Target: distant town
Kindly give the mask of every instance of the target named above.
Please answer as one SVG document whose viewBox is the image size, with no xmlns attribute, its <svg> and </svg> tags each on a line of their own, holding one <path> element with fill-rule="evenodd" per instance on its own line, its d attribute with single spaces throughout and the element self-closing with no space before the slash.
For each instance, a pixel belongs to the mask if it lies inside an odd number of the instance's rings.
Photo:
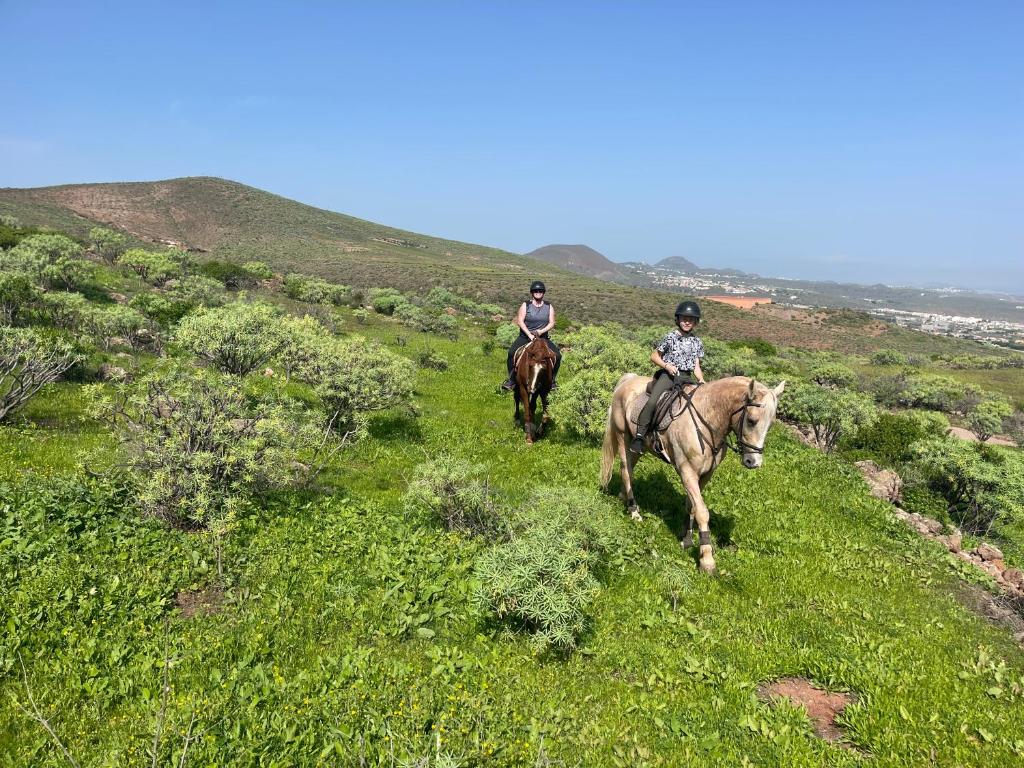
<svg viewBox="0 0 1024 768">
<path fill-rule="evenodd" d="M 933 334 L 951 336 L 1018 348 L 1024 347 L 1024 301 L 1018 297 L 982 294 L 954 287 L 930 289 L 876 285 L 872 286 L 767 278 L 731 270 L 718 271 L 703 269 L 697 272 L 685 272 L 667 267 L 636 262 L 621 264 L 640 282 L 661 288 L 711 297 L 717 294 L 729 297 L 770 300 L 774 303 L 795 308 L 825 307 L 857 309 L 890 323 Z M 756 302 L 728 301 L 738 306 L 748 306 Z M 962 314 L 968 308 L 972 314 Z"/>
</svg>

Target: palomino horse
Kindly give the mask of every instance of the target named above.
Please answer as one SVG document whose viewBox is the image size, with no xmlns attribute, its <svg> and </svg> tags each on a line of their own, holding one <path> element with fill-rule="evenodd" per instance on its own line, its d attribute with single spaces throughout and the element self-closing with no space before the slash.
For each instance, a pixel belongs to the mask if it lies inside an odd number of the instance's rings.
<svg viewBox="0 0 1024 768">
<path fill-rule="evenodd" d="M 521 348 L 514 363 L 516 379 L 515 400 L 515 421 L 520 420 L 520 404 L 524 405 L 525 415 L 523 423 L 527 438 L 527 443 L 533 443 L 536 438 L 541 436 L 548 419 L 547 410 L 547 399 L 551 385 L 556 357 L 544 338 L 537 336 L 528 344 Z M 533 423 L 538 396 L 542 402 L 542 418 L 539 426 Z"/>
<path fill-rule="evenodd" d="M 686 533 L 681 543 L 684 548 L 692 545 L 692 528 L 695 520 L 699 533 L 701 569 L 709 573 L 715 570 L 709 528 L 709 511 L 700 492 L 730 448 L 741 455 L 743 465 L 750 470 L 761 466 L 765 439 L 776 413 L 778 398 L 785 386 L 784 381 L 772 390 L 751 378 L 729 377 L 696 387 L 685 410 L 669 424 L 662 436 L 662 444 L 678 473 L 689 500 L 690 513 Z M 600 480 L 602 488 L 607 489 L 617 452 L 621 462 L 623 492 L 631 517 L 641 519 L 633 492 L 632 473 L 638 456 L 626 450 L 635 430 L 629 420 L 632 403 L 645 389 L 651 378 L 628 373 L 620 379 L 613 393 L 603 445 Z M 731 432 L 735 437 L 735 446 L 726 442 Z"/>
</svg>

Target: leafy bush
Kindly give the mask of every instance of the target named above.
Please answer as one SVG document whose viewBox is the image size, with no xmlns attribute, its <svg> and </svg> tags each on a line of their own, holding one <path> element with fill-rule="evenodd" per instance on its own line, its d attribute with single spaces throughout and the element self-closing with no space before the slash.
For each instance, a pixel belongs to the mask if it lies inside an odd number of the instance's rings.
<svg viewBox="0 0 1024 768">
<path fill-rule="evenodd" d="M 416 358 L 418 363 L 421 367 L 441 371 L 446 371 L 450 366 L 449 361 L 432 349 L 428 348 L 419 352 Z"/>
<path fill-rule="evenodd" d="M 703 340 L 705 347 L 706 357 L 701 363 L 701 368 L 707 379 L 737 375 L 750 376 L 757 375 L 762 363 L 751 348 L 746 347 L 732 348 L 727 344 L 717 340 L 707 338 Z"/>
<path fill-rule="evenodd" d="M 844 448 L 850 448 L 864 450 L 883 465 L 894 467 L 899 465 L 910 457 L 910 446 L 929 435 L 920 421 L 907 415 L 884 412 L 879 413 L 873 422 L 864 426 L 843 441 Z"/>
<path fill-rule="evenodd" d="M 25 311 L 40 300 L 42 293 L 29 274 L 10 271 L 3 271 L 3 266 L 0 262 L 0 325 L 12 324 L 20 320 Z"/>
<path fill-rule="evenodd" d="M 755 354 L 761 357 L 772 357 L 778 354 L 777 348 L 769 342 L 760 338 L 752 338 L 750 339 L 745 339 L 729 341 L 728 346 L 733 349 L 749 349 Z"/>
<path fill-rule="evenodd" d="M 356 309 L 352 313 L 355 320 L 361 325 L 365 325 L 368 321 L 370 316 L 370 312 L 364 308 L 361 307 Z"/>
<path fill-rule="evenodd" d="M 0 421 L 30 400 L 45 385 L 56 380 L 80 358 L 69 344 L 63 340 L 46 338 L 32 329 L 4 328 L 0 330 Z"/>
<path fill-rule="evenodd" d="M 441 521 L 447 529 L 494 539 L 506 538 L 509 532 L 509 520 L 492 488 L 484 477 L 482 465 L 472 464 L 448 455 L 442 455 L 419 465 L 404 497 L 404 505 L 407 512 L 427 514 Z"/>
<path fill-rule="evenodd" d="M 397 306 L 394 311 L 394 316 L 404 325 L 421 332 L 443 334 L 451 338 L 457 338 L 457 322 L 455 318 L 444 313 L 433 312 L 416 306 L 410 303 L 404 303 Z"/>
<path fill-rule="evenodd" d="M 137 294 L 130 300 L 128 306 L 138 311 L 161 326 L 167 328 L 176 323 L 188 313 L 196 308 L 194 304 L 181 300 L 173 300 L 157 293 L 146 292 Z"/>
<path fill-rule="evenodd" d="M 237 302 L 218 308 L 199 311 L 184 318 L 178 326 L 176 339 L 183 348 L 195 355 L 210 362 L 223 371 L 239 375 L 245 375 L 255 370 L 280 353 L 288 340 L 278 310 L 264 304 L 248 304 Z"/>
<path fill-rule="evenodd" d="M 923 436 L 928 437 L 944 437 L 949 432 L 950 426 L 949 420 L 942 412 L 916 409 L 903 411 L 902 415 L 916 422 L 922 431 Z"/>
<path fill-rule="evenodd" d="M 495 340 L 498 345 L 502 347 L 509 347 L 518 337 L 521 329 L 514 323 L 501 323 L 495 330 Z"/>
<path fill-rule="evenodd" d="M 981 389 L 973 384 L 962 382 L 952 378 L 938 375 L 921 374 L 906 377 L 906 388 L 900 399 L 899 404 L 909 407 L 916 407 L 947 412 L 953 412 L 957 410 L 966 397 L 981 397 Z"/>
<path fill-rule="evenodd" d="M 317 304 L 340 305 L 345 303 L 351 295 L 351 286 L 335 284 L 313 276 L 297 273 L 292 273 L 285 276 L 284 281 L 284 288 L 286 295 L 296 300 Z"/>
<path fill-rule="evenodd" d="M 286 314 L 280 321 L 285 337 L 284 343 L 276 354 L 276 360 L 285 371 L 286 380 L 290 380 L 294 370 L 306 367 L 320 354 L 323 339 L 332 335 L 315 317 L 307 315 L 300 317 Z"/>
<path fill-rule="evenodd" d="M 624 337 L 619 327 L 612 325 L 603 326 L 586 326 L 565 337 L 565 344 L 572 347 L 573 353 L 566 361 L 566 372 L 571 374 L 578 371 L 600 369 L 616 375 L 616 381 L 622 374 L 630 371 L 643 374 L 654 368 L 650 358 L 651 351 L 639 343 Z"/>
<path fill-rule="evenodd" d="M 497 616 L 515 628 L 529 630 L 538 648 L 565 652 L 575 648 L 588 623 L 590 607 L 612 565 L 623 562 L 636 553 L 624 529 L 622 517 L 608 498 L 593 491 L 563 488 L 541 488 L 530 496 L 514 518 L 511 539 L 483 553 L 476 564 L 480 598 Z"/>
<path fill-rule="evenodd" d="M 22 240 L 9 251 L 0 251 L 0 271 L 25 275 L 34 281 L 53 287 L 61 287 L 70 290 L 85 284 L 91 279 L 95 271 L 93 264 L 81 259 L 83 250 L 81 245 L 64 235 L 47 233 L 33 235 Z"/>
<path fill-rule="evenodd" d="M 272 279 L 274 274 L 270 267 L 261 261 L 248 261 L 241 266 L 251 275 L 257 279 L 266 280 Z"/>
<path fill-rule="evenodd" d="M 137 247 L 126 251 L 118 257 L 118 263 L 134 272 L 146 282 L 155 286 L 161 286 L 172 279 L 180 277 L 184 274 L 184 268 L 182 256 L 174 252 L 167 251 L 161 252 L 151 252 Z"/>
<path fill-rule="evenodd" d="M 469 314 L 484 316 L 490 316 L 500 314 L 502 310 L 499 306 L 492 304 L 482 304 L 457 294 L 443 287 L 439 286 L 431 289 L 423 301 L 424 305 L 442 310 L 448 307 L 458 309 Z"/>
<path fill-rule="evenodd" d="M 810 371 L 810 378 L 820 386 L 832 388 L 851 388 L 857 379 L 853 370 L 846 366 L 838 363 L 826 363 L 817 366 Z"/>
<path fill-rule="evenodd" d="M 842 436 L 853 438 L 860 429 L 872 424 L 878 412 L 870 398 L 855 391 L 826 389 L 815 384 L 804 382 L 794 382 L 787 390 L 785 398 L 780 401 L 779 413 L 783 419 L 812 428 L 817 444 L 827 452 L 833 451 Z"/>
<path fill-rule="evenodd" d="M 905 355 L 897 350 L 889 349 L 883 349 L 877 351 L 871 356 L 870 361 L 873 365 L 879 366 L 900 365 L 904 365 L 908 362 Z"/>
<path fill-rule="evenodd" d="M 257 490 L 285 484 L 291 479 L 290 466 L 303 435 L 290 409 L 284 403 L 243 391 L 239 382 L 211 370 L 179 369 L 158 370 L 133 384 L 119 384 L 108 395 L 101 384 L 90 387 L 93 414 L 113 424 L 137 483 L 140 504 L 146 512 L 177 525 L 228 528 L 235 515 Z"/>
<path fill-rule="evenodd" d="M 256 277 L 245 266 L 232 262 L 216 260 L 211 260 L 201 264 L 198 269 L 199 274 L 209 279 L 217 281 L 222 287 L 235 290 L 252 286 L 256 283 Z"/>
<path fill-rule="evenodd" d="M 1009 403 L 1002 399 L 986 399 L 976 405 L 966 415 L 965 422 L 978 439 L 983 442 L 993 435 L 999 432 L 1003 425 L 1003 421 L 1012 415 L 1013 409 Z"/>
<path fill-rule="evenodd" d="M 96 253 L 107 263 L 113 264 L 126 248 L 127 244 L 127 239 L 123 234 L 107 228 L 95 227 L 89 230 L 88 238 L 92 249 Z"/>
<path fill-rule="evenodd" d="M 912 468 L 924 477 L 932 489 L 941 494 L 950 503 L 950 513 L 968 532 L 987 535 L 996 525 L 1024 518 L 1024 455 L 1014 449 L 1005 449 L 953 439 L 931 439 L 919 442 L 914 447 Z"/>
<path fill-rule="evenodd" d="M 161 340 L 149 319 L 136 309 L 124 305 L 115 304 L 106 306 L 86 305 L 86 309 L 82 317 L 82 322 L 89 333 L 95 339 L 107 350 L 121 342 L 136 350 L 155 343 L 159 346 Z"/>
<path fill-rule="evenodd" d="M 372 307 L 377 313 L 392 316 L 399 306 L 409 303 L 407 298 L 399 291 L 395 289 L 385 288 L 375 288 L 370 290 L 368 294 Z"/>
<path fill-rule="evenodd" d="M 166 285 L 167 294 L 173 302 L 180 302 L 194 307 L 201 306 L 213 307 L 224 303 L 224 287 L 221 282 L 213 278 L 202 275 L 188 275 Z"/>
<path fill-rule="evenodd" d="M 601 368 L 595 368 L 582 371 L 567 377 L 565 381 L 560 387 L 558 400 L 556 404 L 559 420 L 573 434 L 596 441 L 602 438 L 606 425 L 608 409 L 611 403 L 612 394 L 620 375 Z"/>
</svg>

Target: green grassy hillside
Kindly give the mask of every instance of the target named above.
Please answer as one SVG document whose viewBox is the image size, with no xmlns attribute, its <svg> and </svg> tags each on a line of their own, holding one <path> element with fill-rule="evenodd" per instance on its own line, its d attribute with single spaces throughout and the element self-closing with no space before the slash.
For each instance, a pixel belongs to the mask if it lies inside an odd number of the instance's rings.
<svg viewBox="0 0 1024 768">
<path fill-rule="evenodd" d="M 588 513 L 621 530 L 622 556 L 612 560 L 576 653 L 537 655 L 526 635 L 493 621 L 477 598 L 473 562 L 486 545 L 405 509 L 401 499 L 416 466 L 444 452 L 479 463 L 494 487 L 517 505 L 541 484 L 574 493 L 595 489 L 599 449 L 556 422 L 549 436 L 529 449 L 511 422 L 511 400 L 494 392 L 504 370 L 501 354 L 486 354 L 481 330 L 464 322 L 459 342 L 407 330 L 387 318 L 332 309 L 338 333 L 373 337 L 411 360 L 428 349 L 450 361 L 447 371 L 419 370 L 414 414 L 401 409 L 374 417 L 367 438 L 340 456 L 313 488 L 272 493 L 243 517 L 225 552 L 223 581 L 218 583 L 208 538 L 140 518 L 127 488 L 95 475 L 118 462 L 107 428 L 87 416 L 80 383 L 51 385 L 0 435 L 0 761 L 3 766 L 68 764 L 33 713 L 31 701 L 81 766 L 161 765 L 676 766 L 1014 765 L 1024 760 L 1024 655 L 1005 632 L 972 614 L 954 598 L 961 586 L 948 555 L 910 534 L 849 467 L 774 431 L 762 470 L 747 472 L 730 456 L 706 490 L 721 576 L 704 578 L 677 545 L 683 498 L 669 468 L 648 458 L 640 465 L 636 492 L 647 517 L 640 525 L 597 506 Z M 855 697 L 840 720 L 847 744 L 829 744 L 815 736 L 803 710 L 761 702 L 758 685 L 794 674 Z M 666 594 L 662 575 L 672 568 L 680 575 L 675 602 Z"/>
<path fill-rule="evenodd" d="M 145 242 L 176 242 L 197 250 L 197 257 L 239 261 L 262 260 L 280 272 L 299 271 L 360 287 L 385 286 L 418 291 L 442 284 L 481 300 L 505 306 L 511 314 L 532 278 L 546 280 L 551 301 L 573 322 L 613 320 L 628 324 L 666 323 L 680 295 L 618 285 L 570 272 L 551 264 L 496 249 L 404 231 L 317 208 L 231 181 L 204 176 L 153 182 L 70 185 L 31 189 L 0 189 L 0 214 L 14 215 L 25 224 L 48 227 L 82 236 L 97 223 L 118 228 Z M 764 337 L 776 343 L 857 352 L 889 346 L 923 354 L 937 351 L 979 353 L 984 349 L 978 344 L 883 327 L 863 313 L 835 313 L 819 324 L 792 321 L 706 302 L 706 327 L 722 338 Z"/>
</svg>

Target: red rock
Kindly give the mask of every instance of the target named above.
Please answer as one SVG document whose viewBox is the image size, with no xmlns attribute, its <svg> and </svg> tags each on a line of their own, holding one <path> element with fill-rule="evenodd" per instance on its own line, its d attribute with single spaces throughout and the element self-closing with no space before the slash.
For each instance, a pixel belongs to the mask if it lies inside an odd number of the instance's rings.
<svg viewBox="0 0 1024 768">
<path fill-rule="evenodd" d="M 977 552 L 982 559 L 986 561 L 1003 560 L 1003 553 L 996 547 L 987 543 L 983 543 L 976 548 Z"/>
<path fill-rule="evenodd" d="M 1019 589 L 1024 589 L 1024 572 L 1016 568 L 1009 568 L 1004 570 L 1002 576 L 1004 581 L 1008 584 Z"/>
</svg>

